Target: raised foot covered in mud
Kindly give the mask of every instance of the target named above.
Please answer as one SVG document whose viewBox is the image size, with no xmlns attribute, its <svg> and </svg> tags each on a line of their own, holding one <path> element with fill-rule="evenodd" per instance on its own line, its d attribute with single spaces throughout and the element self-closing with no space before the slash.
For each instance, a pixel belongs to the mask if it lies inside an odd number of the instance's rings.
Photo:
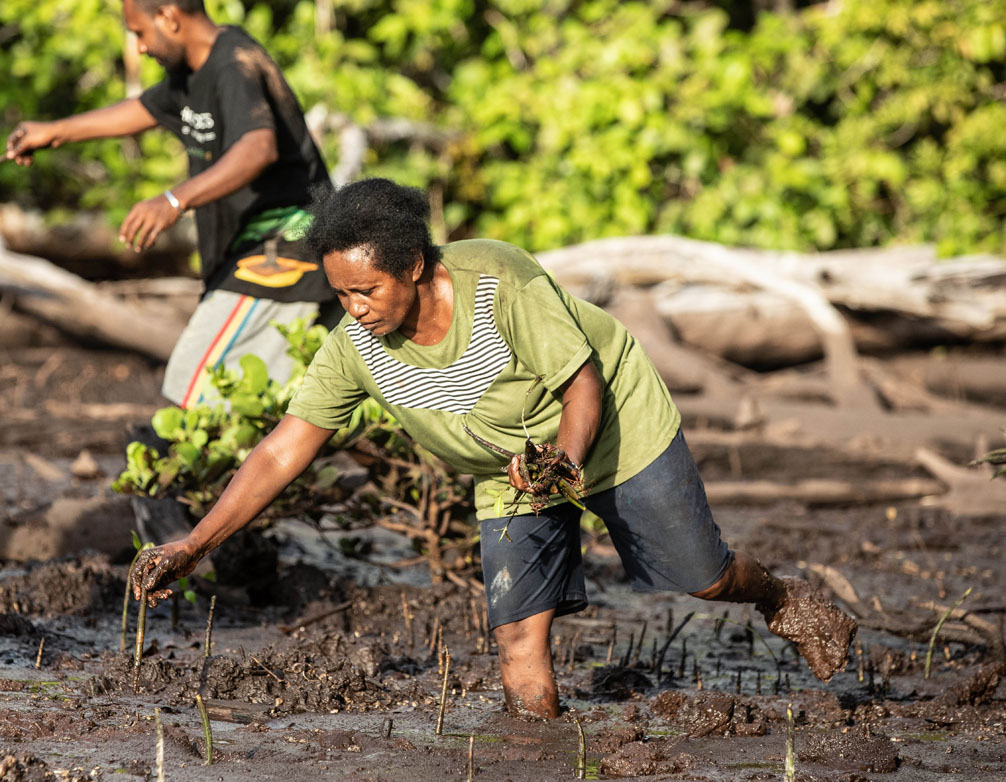
<svg viewBox="0 0 1006 782">
<path fill-rule="evenodd" d="M 764 616 L 771 632 L 796 644 L 798 651 L 818 679 L 827 682 L 838 672 L 846 667 L 849 647 L 858 628 L 856 622 L 833 603 L 814 590 L 806 580 L 792 577 L 781 578 L 785 589 L 785 596 L 780 607 L 774 610 L 758 607 Z"/>
</svg>

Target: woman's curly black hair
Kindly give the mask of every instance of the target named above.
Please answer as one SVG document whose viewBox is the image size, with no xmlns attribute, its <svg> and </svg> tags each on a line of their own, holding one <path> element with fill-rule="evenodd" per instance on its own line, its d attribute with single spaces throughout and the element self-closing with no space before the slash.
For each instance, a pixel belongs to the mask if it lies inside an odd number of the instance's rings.
<svg viewBox="0 0 1006 782">
<path fill-rule="evenodd" d="M 441 252 L 432 242 L 428 225 L 430 211 L 426 194 L 421 190 L 400 185 L 388 179 L 372 178 L 349 184 L 335 190 L 316 193 L 308 210 L 314 218 L 306 237 L 309 246 L 320 258 L 333 251 L 342 251 L 361 246 L 368 246 L 373 250 L 374 267 L 401 280 L 414 263 L 417 253 L 421 253 L 428 264 L 438 260 Z"/>
</svg>

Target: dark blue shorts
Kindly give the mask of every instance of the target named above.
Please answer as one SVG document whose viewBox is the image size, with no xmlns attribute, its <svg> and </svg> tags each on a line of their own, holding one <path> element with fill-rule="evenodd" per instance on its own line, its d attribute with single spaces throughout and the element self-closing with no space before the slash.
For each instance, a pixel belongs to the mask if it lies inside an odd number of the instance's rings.
<svg viewBox="0 0 1006 782">
<path fill-rule="evenodd" d="M 680 429 L 668 448 L 644 470 L 618 486 L 584 498 L 584 505 L 603 520 L 635 592 L 675 591 L 693 593 L 709 588 L 723 576 L 733 557 L 711 515 L 702 481 Z M 555 608 L 557 616 L 579 611 L 587 606 L 580 537 L 580 510 L 567 502 L 543 510 L 540 515 L 514 516 L 507 527 L 509 539 L 500 537 L 507 518 L 481 521 L 481 554 L 490 626 L 495 627 Z"/>
</svg>

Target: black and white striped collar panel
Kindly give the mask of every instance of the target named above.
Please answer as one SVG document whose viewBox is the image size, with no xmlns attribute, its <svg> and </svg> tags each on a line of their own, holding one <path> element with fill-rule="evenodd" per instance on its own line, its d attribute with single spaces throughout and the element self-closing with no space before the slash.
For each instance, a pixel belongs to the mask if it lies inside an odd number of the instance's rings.
<svg viewBox="0 0 1006 782">
<path fill-rule="evenodd" d="M 477 285 L 471 337 L 465 352 L 454 362 L 445 368 L 426 368 L 404 363 L 389 355 L 378 338 L 354 321 L 346 326 L 345 330 L 367 366 L 381 394 L 389 405 L 406 408 L 449 412 L 464 415 L 470 411 L 511 360 L 511 350 L 498 332 L 493 314 L 493 302 L 499 279 L 482 274 Z"/>
</svg>

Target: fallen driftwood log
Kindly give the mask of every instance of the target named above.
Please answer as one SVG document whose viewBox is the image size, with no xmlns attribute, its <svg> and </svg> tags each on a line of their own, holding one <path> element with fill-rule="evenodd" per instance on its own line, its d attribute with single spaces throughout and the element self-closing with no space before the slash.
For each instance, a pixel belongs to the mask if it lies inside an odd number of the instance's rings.
<svg viewBox="0 0 1006 782">
<path fill-rule="evenodd" d="M 1006 513 L 1006 482 L 992 479 L 992 471 L 984 468 L 964 468 L 953 464 L 928 448 L 921 448 L 916 451 L 915 459 L 934 476 L 949 486 L 949 490 L 944 496 L 927 498 L 926 504 L 941 506 L 955 515 L 1001 515 Z"/>
<path fill-rule="evenodd" d="M 733 397 L 741 393 L 744 383 L 752 381 L 754 373 L 710 354 L 683 345 L 678 341 L 656 311 L 652 297 L 642 290 L 625 288 L 614 293 L 604 306 L 607 311 L 623 323 L 644 349 L 671 391 L 693 393 L 703 392 Z"/>
<path fill-rule="evenodd" d="M 676 268 L 679 257 L 687 253 L 701 255 L 700 264 L 686 264 L 688 280 L 725 280 L 771 292 L 789 302 L 804 314 L 821 345 L 830 381 L 830 396 L 840 403 L 868 407 L 874 406 L 874 400 L 862 383 L 856 365 L 856 347 L 846 321 L 825 297 L 815 282 L 795 278 L 784 270 L 756 263 L 746 251 L 736 251 L 724 246 L 667 236 L 658 236 L 599 241 L 547 253 L 540 260 L 561 281 L 572 275 L 581 275 L 581 286 L 584 282 L 596 284 L 597 279 L 621 281 L 623 275 L 634 270 L 651 274 L 666 261 L 661 254 L 670 258 L 672 268 Z"/>
<path fill-rule="evenodd" d="M 796 292 L 812 289 L 851 318 L 849 328 L 858 347 L 873 349 L 964 341 L 1006 341 L 1006 260 L 988 256 L 939 260 L 931 247 L 890 248 L 807 254 L 736 249 L 674 236 L 643 236 L 600 240 L 539 254 L 539 258 L 561 283 L 585 295 L 608 284 L 650 288 L 657 309 L 683 342 L 751 366 L 779 366 L 815 358 L 827 347 L 820 336 L 822 321 Z M 803 287 L 792 290 L 779 282 Z"/>
<path fill-rule="evenodd" d="M 770 504 L 786 500 L 791 500 L 814 505 L 844 505 L 864 503 L 891 502 L 943 494 L 946 488 L 937 480 L 909 478 L 898 480 L 884 480 L 848 481 L 828 479 L 811 479 L 790 483 L 762 480 L 720 481 L 707 482 L 705 487 L 710 504 Z"/>
<path fill-rule="evenodd" d="M 141 306 L 124 301 L 121 297 L 103 291 L 97 286 L 43 259 L 14 253 L 0 246 L 0 292 L 14 297 L 14 308 L 32 315 L 80 339 L 96 341 L 137 351 L 165 361 L 186 322 L 174 308 L 153 302 Z"/>
<path fill-rule="evenodd" d="M 856 617 L 862 626 L 891 633 L 898 636 L 921 642 L 927 640 L 938 617 L 947 612 L 948 607 L 931 601 L 917 603 L 915 607 L 924 613 L 910 613 L 905 610 L 894 611 L 885 609 L 874 599 L 875 608 L 870 606 L 860 598 L 850 581 L 838 570 L 831 566 L 812 562 L 807 569 L 816 575 L 846 606 Z M 1002 611 L 1002 606 L 980 607 L 957 608 L 950 612 L 949 617 L 952 621 L 942 626 L 941 637 L 944 641 L 957 641 L 962 643 L 984 645 L 998 657 L 1002 657 L 1004 653 L 1004 640 L 999 626 L 976 615 L 988 611 Z"/>
<path fill-rule="evenodd" d="M 829 447 L 852 451 L 865 450 L 875 455 L 902 460 L 912 460 L 916 449 L 939 441 L 960 443 L 972 446 L 979 442 L 998 442 L 1001 437 L 999 430 L 1004 413 L 997 410 L 992 416 L 974 412 L 974 406 L 962 406 L 954 413 L 946 412 L 939 415 L 915 411 L 870 411 L 762 396 L 749 396 L 743 400 L 703 396 L 676 399 L 690 431 L 708 426 L 721 429 L 736 428 L 739 415 L 752 406 L 758 409 L 750 428 L 752 436 L 773 437 L 792 446 L 811 447 Z"/>
<path fill-rule="evenodd" d="M 1001 351 L 998 356 L 966 355 L 907 355 L 890 357 L 885 363 L 889 372 L 914 386 L 921 387 L 944 398 L 988 404 L 1006 407 L 1006 351 Z"/>
<path fill-rule="evenodd" d="M 0 207 L 0 237 L 11 251 L 50 260 L 62 268 L 89 279 L 173 274 L 183 274 L 188 266 L 188 259 L 195 248 L 195 220 L 186 216 L 160 236 L 153 247 L 142 253 L 135 253 L 119 241 L 115 227 L 103 212 L 78 212 L 53 225 L 42 212 L 23 209 L 14 203 L 2 203 Z"/>
</svg>

